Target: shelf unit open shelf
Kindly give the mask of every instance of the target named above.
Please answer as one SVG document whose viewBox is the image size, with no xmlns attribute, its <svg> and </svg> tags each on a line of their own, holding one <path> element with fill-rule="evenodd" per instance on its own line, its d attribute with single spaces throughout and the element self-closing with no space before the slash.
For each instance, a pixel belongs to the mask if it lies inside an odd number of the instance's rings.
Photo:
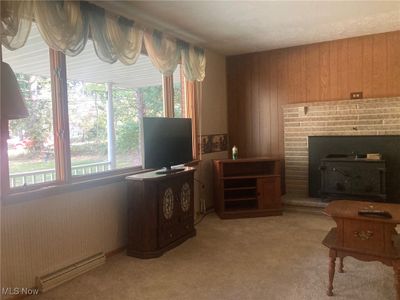
<svg viewBox="0 0 400 300">
<path fill-rule="evenodd" d="M 280 173 L 281 175 L 281 160 L 276 158 L 253 158 L 255 159 L 223 160 L 214 160 L 214 199 L 217 214 L 222 218 L 249 217 L 257 216 L 278 215 L 282 213 L 281 204 Z"/>
<path fill-rule="evenodd" d="M 228 188 L 224 188 L 225 191 L 232 191 L 247 190 L 251 190 L 256 189 L 256 186 L 252 187 L 248 187 L 244 186 L 245 187 L 236 187 Z"/>
<path fill-rule="evenodd" d="M 255 197 L 243 197 L 241 198 L 230 198 L 232 199 L 227 198 L 223 201 L 228 202 L 244 201 L 257 200 L 257 198 Z"/>
</svg>

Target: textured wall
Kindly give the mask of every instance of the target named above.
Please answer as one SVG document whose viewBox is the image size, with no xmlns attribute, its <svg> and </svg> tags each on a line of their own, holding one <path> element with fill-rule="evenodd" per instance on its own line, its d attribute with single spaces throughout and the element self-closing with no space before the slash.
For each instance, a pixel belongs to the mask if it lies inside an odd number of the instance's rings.
<svg viewBox="0 0 400 300">
<path fill-rule="evenodd" d="M 61 194 L 57 196 L 2 206 L 2 230 L 1 234 L 2 256 L 2 287 L 35 287 L 35 277 L 46 274 L 71 263 L 99 252 L 108 252 L 126 245 L 126 188 L 125 183 L 117 183 L 80 191 Z"/>
<path fill-rule="evenodd" d="M 341 101 L 335 101 L 315 103 L 291 104 L 283 107 L 284 125 L 285 160 L 286 168 L 286 189 L 288 193 L 292 193 L 304 196 L 308 196 L 308 136 L 333 135 L 396 135 L 400 134 L 400 97 L 395 97 L 391 98 L 385 98 Z"/>
<path fill-rule="evenodd" d="M 200 130 L 199 135 L 226 134 L 228 129 L 227 118 L 227 106 L 226 83 L 226 59 L 223 55 L 207 50 L 206 55 L 207 62 L 206 69 L 206 77 L 202 85 L 202 100 L 200 104 Z M 201 162 L 198 167 L 197 178 L 201 183 L 198 187 L 198 192 L 197 207 L 201 207 L 199 201 L 205 201 L 207 208 L 213 206 L 212 194 L 213 190 L 213 185 L 212 180 L 213 176 L 212 169 L 212 159 L 218 159 L 227 158 L 228 151 L 222 151 L 201 155 Z"/>
</svg>

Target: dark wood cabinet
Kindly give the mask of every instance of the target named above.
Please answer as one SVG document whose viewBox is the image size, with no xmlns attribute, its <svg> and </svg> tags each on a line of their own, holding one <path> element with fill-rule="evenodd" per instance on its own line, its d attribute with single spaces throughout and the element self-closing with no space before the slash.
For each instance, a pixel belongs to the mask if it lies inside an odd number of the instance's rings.
<svg viewBox="0 0 400 300">
<path fill-rule="evenodd" d="M 274 158 L 253 158 L 251 159 L 244 159 L 232 160 L 230 159 L 213 161 L 214 173 L 214 203 L 217 214 L 222 218 L 255 217 L 259 216 L 282 215 L 281 188 L 281 160 Z"/>
<path fill-rule="evenodd" d="M 161 256 L 166 251 L 178 245 L 196 234 L 194 226 L 194 168 L 186 168 L 183 171 L 166 175 L 159 175 L 154 172 L 149 172 L 132 175 L 126 178 L 128 187 L 128 245 L 127 254 L 131 256 L 142 258 L 149 258 Z"/>
</svg>

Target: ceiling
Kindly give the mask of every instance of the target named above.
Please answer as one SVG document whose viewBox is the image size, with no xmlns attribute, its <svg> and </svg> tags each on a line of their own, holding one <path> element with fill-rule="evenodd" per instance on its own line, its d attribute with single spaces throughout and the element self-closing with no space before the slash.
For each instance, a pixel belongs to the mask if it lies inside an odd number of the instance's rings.
<svg viewBox="0 0 400 300">
<path fill-rule="evenodd" d="M 249 1 L 134 1 L 91 1 L 114 12 L 137 21 L 145 25 L 160 29 L 200 46 L 214 50 L 222 54 L 230 55 L 254 52 L 351 37 L 391 31 L 400 30 L 400 1 Z"/>
</svg>

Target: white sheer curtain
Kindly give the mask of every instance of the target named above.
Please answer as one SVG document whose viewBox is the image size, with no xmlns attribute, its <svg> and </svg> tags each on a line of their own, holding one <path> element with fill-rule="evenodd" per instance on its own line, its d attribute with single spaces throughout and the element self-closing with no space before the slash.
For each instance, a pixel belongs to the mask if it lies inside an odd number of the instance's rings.
<svg viewBox="0 0 400 300">
<path fill-rule="evenodd" d="M 87 42 L 89 32 L 87 18 L 81 11 L 80 6 L 80 2 L 72 1 L 66 1 L 62 2 L 58 1 L 33 1 L 33 14 L 39 30 L 44 41 L 52 48 L 58 51 L 61 51 L 70 56 L 75 56 L 82 52 Z"/>
<path fill-rule="evenodd" d="M 92 8 L 87 10 L 90 30 L 91 35 L 97 56 L 102 60 L 109 63 L 113 63 L 118 60 L 127 65 L 134 64 L 139 57 L 142 49 L 143 31 L 139 25 L 135 25 L 134 22 L 118 16 L 105 12 L 101 9 L 93 6 Z"/>
<path fill-rule="evenodd" d="M 31 29 L 32 21 L 33 10 L 32 1 L 1 1 L 1 38 L 2 44 L 10 50 L 15 50 L 25 45 L 27 39 Z"/>
<path fill-rule="evenodd" d="M 174 39 L 163 36 L 163 33 L 155 30 L 146 30 L 144 37 L 145 46 L 148 55 L 153 64 L 163 75 L 167 76 L 172 75 L 176 68 L 180 60 L 180 53 L 178 48 L 177 41 Z"/>
<path fill-rule="evenodd" d="M 166 36 L 161 32 L 151 29 L 144 30 L 140 25 L 123 17 L 112 14 L 90 3 L 77 1 L 49 1 L 30 0 L 26 1 L 1 1 L 1 36 L 2 44 L 10 50 L 18 49 L 24 45 L 28 37 L 33 19 L 36 22 L 42 37 L 49 46 L 70 56 L 75 56 L 82 52 L 89 37 L 93 40 L 97 56 L 102 60 L 111 64 L 119 60 L 126 65 L 135 64 L 144 46 L 150 59 L 154 65 L 162 74 L 167 76 L 173 73 L 178 63 L 182 62 L 186 79 L 190 81 L 203 81 L 205 74 L 205 59 L 204 50 L 195 47 L 172 37 Z"/>
<path fill-rule="evenodd" d="M 143 42 L 143 29 L 139 25 L 135 25 L 133 22 L 108 13 L 106 13 L 105 24 L 106 31 L 108 39 L 108 44 L 112 45 L 112 49 L 115 54 L 120 61 L 125 64 L 129 65 L 135 63 L 139 57 L 141 52 Z"/>
<path fill-rule="evenodd" d="M 199 48 L 188 45 L 184 47 L 181 51 L 182 62 L 184 73 L 185 78 L 190 81 L 201 81 L 205 78 L 205 74 L 206 60 L 204 50 Z"/>
</svg>

